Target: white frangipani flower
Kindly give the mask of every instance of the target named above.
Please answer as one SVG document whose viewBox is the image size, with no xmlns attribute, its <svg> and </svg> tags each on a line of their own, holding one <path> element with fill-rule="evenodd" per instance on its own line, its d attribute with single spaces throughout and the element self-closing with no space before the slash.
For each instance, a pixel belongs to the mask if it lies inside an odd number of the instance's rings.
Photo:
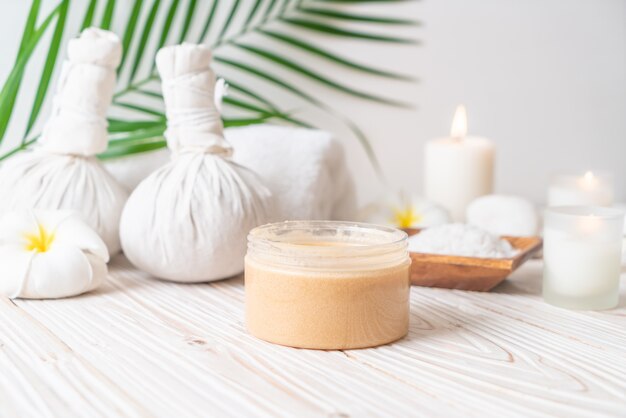
<svg viewBox="0 0 626 418">
<path fill-rule="evenodd" d="M 99 286 L 106 277 L 109 255 L 106 245 L 96 232 L 87 225 L 76 212 L 66 211 L 40 211 L 26 210 L 7 214 L 0 221 L 0 294 L 13 298 L 29 298 L 36 299 L 69 297 L 92 290 Z"/>
<path fill-rule="evenodd" d="M 398 193 L 389 196 L 376 205 L 376 207 L 372 214 L 368 216 L 370 222 L 393 226 L 400 229 L 415 228 L 423 228 L 441 225 L 451 222 L 451 218 L 447 210 L 431 201 L 418 196 L 407 196 L 402 193 Z"/>
</svg>

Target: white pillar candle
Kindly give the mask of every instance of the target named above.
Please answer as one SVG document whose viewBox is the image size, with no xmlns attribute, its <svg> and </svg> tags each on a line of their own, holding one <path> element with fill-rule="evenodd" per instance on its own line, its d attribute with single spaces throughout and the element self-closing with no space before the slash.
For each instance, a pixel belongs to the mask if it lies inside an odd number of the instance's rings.
<svg viewBox="0 0 626 418">
<path fill-rule="evenodd" d="M 425 147 L 424 182 L 424 191 L 427 198 L 439 204 L 447 209 L 455 221 L 464 221 L 466 208 L 475 198 L 492 193 L 493 189 L 493 178 L 495 147 L 491 141 L 481 137 L 467 136 L 467 118 L 464 106 L 459 106 L 454 117 L 450 137 L 440 138 L 428 141 Z"/>
<path fill-rule="evenodd" d="M 544 237 L 544 269 L 543 296 L 548 303 L 565 308 L 591 310 L 608 309 L 617 305 L 621 265 L 620 264 L 624 215 L 620 210 L 606 208 L 578 206 L 561 206 L 547 209 L 545 218 Z"/>
<path fill-rule="evenodd" d="M 567 206 L 571 205 L 594 206 L 610 206 L 613 202 L 613 188 L 610 176 L 604 174 L 598 175 L 588 170 L 583 176 L 569 175 L 560 175 L 555 177 L 548 190 L 548 206 Z"/>
</svg>

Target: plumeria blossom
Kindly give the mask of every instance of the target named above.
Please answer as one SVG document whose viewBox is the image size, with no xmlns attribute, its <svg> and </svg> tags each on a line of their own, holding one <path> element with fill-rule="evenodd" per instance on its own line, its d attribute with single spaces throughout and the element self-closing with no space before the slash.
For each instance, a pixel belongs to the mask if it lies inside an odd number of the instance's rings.
<svg viewBox="0 0 626 418">
<path fill-rule="evenodd" d="M 87 225 L 76 212 L 66 211 L 44 211 L 26 210 L 18 212 L 11 212 L 0 219 L 0 294 L 13 298 L 33 298 L 38 299 L 67 297 L 93 290 L 101 284 L 107 275 L 107 264 L 109 257 L 106 245 L 96 232 Z"/>
<path fill-rule="evenodd" d="M 424 198 L 417 196 L 408 196 L 399 192 L 383 200 L 383 202 L 378 204 L 376 209 L 370 217 L 370 221 L 381 224 L 390 225 L 400 229 L 417 228 L 423 228 L 445 224 L 451 222 L 450 215 L 445 209 L 434 203 Z"/>
</svg>

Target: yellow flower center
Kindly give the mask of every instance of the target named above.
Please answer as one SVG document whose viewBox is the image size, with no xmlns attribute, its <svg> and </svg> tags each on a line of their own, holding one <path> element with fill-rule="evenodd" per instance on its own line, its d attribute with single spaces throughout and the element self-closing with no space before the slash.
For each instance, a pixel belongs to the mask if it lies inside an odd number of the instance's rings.
<svg viewBox="0 0 626 418">
<path fill-rule="evenodd" d="M 393 220 L 394 224 L 400 228 L 409 228 L 416 223 L 421 221 L 422 217 L 410 204 L 402 208 L 393 208 Z"/>
<path fill-rule="evenodd" d="M 25 235 L 26 242 L 26 250 L 29 251 L 44 252 L 48 251 L 50 247 L 54 240 L 54 232 L 47 231 L 44 226 L 38 223 L 38 230 L 34 233 L 30 233 Z"/>
</svg>

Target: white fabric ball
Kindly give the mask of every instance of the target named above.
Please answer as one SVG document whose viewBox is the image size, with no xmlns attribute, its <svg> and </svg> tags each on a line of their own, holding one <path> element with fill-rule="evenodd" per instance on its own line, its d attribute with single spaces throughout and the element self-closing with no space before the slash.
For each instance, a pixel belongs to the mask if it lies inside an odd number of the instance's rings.
<svg viewBox="0 0 626 418">
<path fill-rule="evenodd" d="M 223 138 L 223 126 L 214 102 L 215 75 L 210 68 L 210 51 L 203 45 L 184 44 L 162 48 L 155 59 L 161 76 L 168 125 L 165 135 L 173 160 L 144 179 L 131 194 L 122 215 L 120 230 L 122 244 L 125 254 L 134 265 L 160 278 L 183 282 L 210 281 L 230 277 L 242 271 L 248 231 L 267 221 L 270 193 L 251 171 L 231 161 L 232 148 Z"/>
<path fill-rule="evenodd" d="M 209 281 L 226 278 L 240 273 L 243 269 L 243 261 L 246 251 L 246 240 L 249 230 L 265 222 L 269 193 L 252 172 L 218 156 L 201 153 L 181 153 L 171 162 L 146 178 L 133 192 L 127 203 L 122 216 L 120 228 L 124 253 L 135 266 L 157 277 L 182 282 L 194 282 Z"/>
<path fill-rule="evenodd" d="M 539 218 L 535 207 L 531 202 L 521 197 L 505 195 L 494 195 L 481 196 L 476 199 L 468 206 L 466 214 L 467 223 L 473 225 L 500 236 L 532 236 L 537 234 L 539 226 Z"/>
<path fill-rule="evenodd" d="M 121 250 L 119 235 L 119 220 L 128 194 L 124 188 L 116 182 L 95 157 L 52 154 L 37 148 L 36 150 L 19 154 L 4 162 L 0 168 L 0 216 L 9 212 L 30 209 L 53 210 L 73 210 L 79 212 L 90 227 L 98 233 L 105 243 L 111 256 L 117 253 Z"/>
</svg>

